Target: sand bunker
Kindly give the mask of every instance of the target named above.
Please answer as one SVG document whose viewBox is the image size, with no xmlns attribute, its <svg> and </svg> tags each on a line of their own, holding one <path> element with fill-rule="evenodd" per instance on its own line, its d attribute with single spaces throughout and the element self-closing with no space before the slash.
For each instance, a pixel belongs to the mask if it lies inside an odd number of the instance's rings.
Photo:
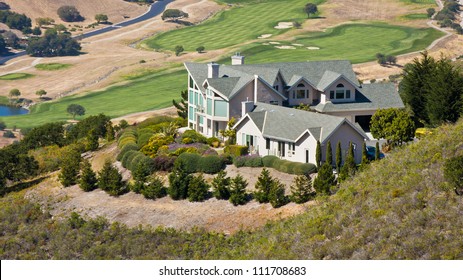
<svg viewBox="0 0 463 280">
<path fill-rule="evenodd" d="M 293 27 L 293 23 L 291 22 L 279 22 L 277 26 L 273 27 L 276 29 L 286 29 L 291 28 Z"/>
<path fill-rule="evenodd" d="M 278 45 L 282 43 L 279 42 L 268 42 L 273 45 Z"/>
<path fill-rule="evenodd" d="M 263 43 L 262 45 L 263 45 L 267 46 L 271 44 L 267 43 Z"/>
<path fill-rule="evenodd" d="M 301 44 L 293 43 L 292 45 L 294 46 L 298 46 L 301 47 L 305 45 Z"/>
<path fill-rule="evenodd" d="M 295 49 L 297 48 L 293 46 L 289 46 L 285 45 L 286 46 L 275 46 L 276 48 L 281 49 Z"/>
<path fill-rule="evenodd" d="M 308 50 L 318 50 L 321 48 L 317 47 L 307 47 Z"/>
<path fill-rule="evenodd" d="M 273 35 L 271 34 L 263 34 L 259 36 L 258 39 L 262 39 L 269 38 Z"/>
</svg>

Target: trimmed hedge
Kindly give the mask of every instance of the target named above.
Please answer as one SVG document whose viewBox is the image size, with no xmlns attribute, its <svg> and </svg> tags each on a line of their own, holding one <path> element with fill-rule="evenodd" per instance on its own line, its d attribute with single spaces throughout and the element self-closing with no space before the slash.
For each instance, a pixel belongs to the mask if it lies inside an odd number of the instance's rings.
<svg viewBox="0 0 463 280">
<path fill-rule="evenodd" d="M 248 147 L 246 146 L 234 145 L 230 145 L 224 148 L 224 152 L 233 156 L 243 156 L 248 154 Z"/>
<path fill-rule="evenodd" d="M 175 164 L 180 164 L 178 163 L 183 162 L 183 165 L 185 169 L 184 171 L 187 173 L 193 173 L 197 172 L 199 166 L 199 162 L 201 158 L 202 157 L 198 154 L 192 153 L 183 153 L 176 159 Z"/>
<path fill-rule="evenodd" d="M 202 172 L 209 174 L 215 174 L 217 173 L 225 168 L 225 164 L 223 159 L 218 156 L 214 155 L 210 155 L 210 156 L 201 157 L 199 161 L 199 171 Z"/>
<path fill-rule="evenodd" d="M 256 155 L 251 155 L 253 156 L 240 156 L 234 158 L 233 163 L 236 167 L 264 167 L 263 162 L 261 157 Z"/>
<path fill-rule="evenodd" d="M 174 164 L 177 158 L 178 157 L 172 157 L 165 155 L 158 155 L 160 156 L 156 156 L 153 160 L 153 169 L 156 171 L 168 171 L 168 172 L 172 171 Z"/>
<path fill-rule="evenodd" d="M 119 161 L 121 161 L 121 160 L 125 154 L 129 151 L 138 151 L 138 146 L 134 143 L 129 143 L 125 145 L 124 145 L 121 150 L 116 159 Z"/>
<path fill-rule="evenodd" d="M 181 136 L 181 142 L 185 144 L 194 143 L 202 143 L 207 144 L 207 138 L 201 134 L 193 130 L 186 130 Z"/>
<path fill-rule="evenodd" d="M 133 158 L 140 154 L 142 154 L 138 151 L 129 151 L 123 156 L 121 161 L 122 165 L 124 168 L 128 168 L 129 162 L 130 164 L 133 159 Z"/>
<path fill-rule="evenodd" d="M 290 174 L 301 175 L 314 173 L 318 170 L 315 165 L 310 163 L 305 163 L 293 162 L 285 160 L 280 159 L 275 156 L 266 156 L 262 158 L 263 166 L 273 168 L 281 172 Z"/>
</svg>

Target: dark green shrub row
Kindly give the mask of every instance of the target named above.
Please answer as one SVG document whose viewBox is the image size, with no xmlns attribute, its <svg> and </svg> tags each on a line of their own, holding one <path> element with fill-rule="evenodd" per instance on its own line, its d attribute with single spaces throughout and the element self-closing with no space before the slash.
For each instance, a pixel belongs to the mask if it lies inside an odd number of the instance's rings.
<svg viewBox="0 0 463 280">
<path fill-rule="evenodd" d="M 124 145 L 117 157 L 116 159 L 119 161 L 121 161 L 124 155 L 129 151 L 138 151 L 138 147 L 137 144 L 133 143 L 126 143 L 128 144 Z"/>
<path fill-rule="evenodd" d="M 181 136 L 181 141 L 183 144 L 198 143 L 202 143 L 207 144 L 207 138 L 201 134 L 193 130 L 186 130 Z"/>
<path fill-rule="evenodd" d="M 248 154 L 248 148 L 247 146 L 233 145 L 229 145 L 224 148 L 224 152 L 233 156 L 243 156 Z"/>
<path fill-rule="evenodd" d="M 281 172 L 291 174 L 299 175 L 315 173 L 317 169 L 315 165 L 310 163 L 305 163 L 293 162 L 285 160 L 280 159 L 275 156 L 266 156 L 262 158 L 263 166 L 273 168 Z"/>
<path fill-rule="evenodd" d="M 145 128 L 152 127 L 161 123 L 166 123 L 177 122 L 177 119 L 175 118 L 170 117 L 166 116 L 155 116 L 157 117 L 150 118 L 138 124 L 137 126 L 140 130 Z"/>
<path fill-rule="evenodd" d="M 251 156 L 240 156 L 234 158 L 233 163 L 236 167 L 264 167 L 263 162 L 261 157 L 257 155 L 253 155 Z"/>
<path fill-rule="evenodd" d="M 182 153 L 177 159 L 175 163 L 177 165 L 181 165 L 186 173 L 205 172 L 203 173 L 213 174 L 217 173 L 225 168 L 225 161 L 223 157 L 213 155 L 201 157 L 199 154 L 189 153 Z"/>
</svg>

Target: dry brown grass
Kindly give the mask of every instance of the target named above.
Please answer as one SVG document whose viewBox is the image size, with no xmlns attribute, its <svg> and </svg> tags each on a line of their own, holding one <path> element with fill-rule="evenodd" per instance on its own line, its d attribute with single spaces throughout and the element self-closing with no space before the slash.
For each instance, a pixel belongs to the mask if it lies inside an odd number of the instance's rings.
<svg viewBox="0 0 463 280">
<path fill-rule="evenodd" d="M 142 6 L 123 1 L 124 0 L 100 0 L 96 1 L 92 0 L 1 0 L 10 5 L 11 9 L 16 12 L 25 14 L 32 19 L 34 24 L 36 18 L 43 17 L 49 17 L 54 19 L 56 23 L 63 23 L 66 25 L 71 24 L 86 25 L 95 22 L 94 18 L 96 14 L 101 13 L 108 15 L 110 22 L 116 23 L 124 20 L 124 15 L 126 16 L 133 17 L 142 13 L 147 10 L 146 6 Z M 57 14 L 58 8 L 64 5 L 70 5 L 75 6 L 83 17 L 85 17 L 85 21 L 76 23 L 66 23 L 62 21 Z"/>
</svg>

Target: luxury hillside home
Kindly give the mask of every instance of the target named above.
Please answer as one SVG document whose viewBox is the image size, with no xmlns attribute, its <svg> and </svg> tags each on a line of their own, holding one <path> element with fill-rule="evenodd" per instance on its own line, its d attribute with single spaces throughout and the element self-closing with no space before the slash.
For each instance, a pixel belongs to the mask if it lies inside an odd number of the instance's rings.
<svg viewBox="0 0 463 280">
<path fill-rule="evenodd" d="M 236 55 L 232 57 L 232 65 L 185 63 L 188 74 L 188 126 L 208 137 L 219 136 L 219 131 L 226 129 L 228 121 L 233 117 L 240 121 L 236 126 L 238 144 L 249 145 L 252 152 L 263 155 L 272 154 L 299 162 L 315 162 L 312 142 L 318 140 L 323 144 L 337 133 L 339 137 L 348 142 L 361 135 L 363 141 L 366 136 L 361 128 L 367 131 L 371 117 L 378 109 L 389 108 L 405 108 L 392 82 L 360 85 L 349 61 L 321 61 L 244 65 L 244 56 Z M 308 105 L 318 114 L 290 108 L 302 104 Z M 256 126 L 254 131 L 245 130 L 249 121 Z M 298 148 L 297 142 L 308 136 L 304 143 Z M 343 134 L 337 130 L 343 131 L 348 129 L 349 133 Z M 336 146 L 337 141 L 330 141 Z M 302 135 L 305 130 L 308 134 Z"/>
</svg>

